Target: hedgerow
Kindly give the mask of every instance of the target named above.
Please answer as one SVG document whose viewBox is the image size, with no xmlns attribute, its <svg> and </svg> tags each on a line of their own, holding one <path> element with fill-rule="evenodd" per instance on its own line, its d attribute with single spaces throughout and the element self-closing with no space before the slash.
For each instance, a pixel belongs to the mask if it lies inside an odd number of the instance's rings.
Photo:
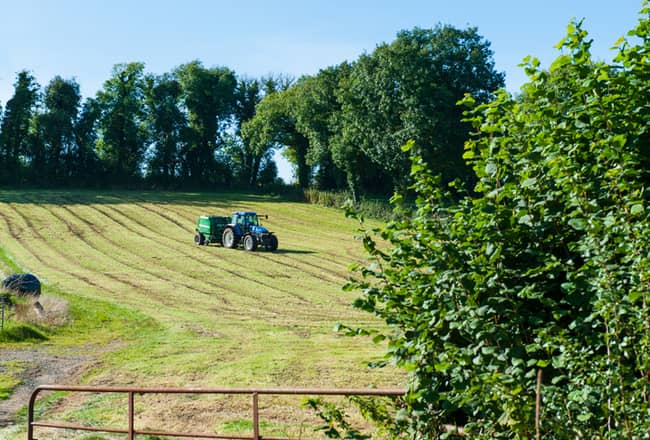
<svg viewBox="0 0 650 440">
<path fill-rule="evenodd" d="M 471 108 L 466 115 L 476 132 L 466 146 L 465 159 L 473 166 L 479 182 L 471 195 L 457 202 L 440 184 L 421 158 L 421 152 L 409 144 L 413 158 L 411 171 L 417 196 L 417 215 L 398 217 L 378 232 L 388 245 L 378 245 L 370 231 L 363 238 L 371 263 L 357 267 L 358 279 L 347 287 L 362 290 L 356 306 L 380 316 L 390 325 L 388 357 L 409 372 L 407 400 L 410 438 L 431 438 L 451 436 L 449 425 L 461 426 L 469 438 L 650 438 L 650 221 L 648 205 L 650 150 L 650 6 L 645 1 L 638 25 L 620 42 L 614 63 L 595 62 L 590 55 L 591 42 L 579 22 L 571 23 L 567 37 L 558 45 L 562 53 L 547 70 L 534 58 L 524 64 L 530 80 L 517 98 L 502 91 L 488 104 L 474 105 L 470 97 L 464 101 Z"/>
</svg>

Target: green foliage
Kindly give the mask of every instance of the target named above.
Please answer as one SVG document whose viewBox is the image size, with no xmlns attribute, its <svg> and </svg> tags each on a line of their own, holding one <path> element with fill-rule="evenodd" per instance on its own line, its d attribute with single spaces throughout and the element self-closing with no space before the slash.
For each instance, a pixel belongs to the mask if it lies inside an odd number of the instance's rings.
<svg viewBox="0 0 650 440">
<path fill-rule="evenodd" d="M 260 82 L 256 80 L 243 79 L 238 82 L 235 94 L 236 100 L 234 110 L 235 119 L 237 128 L 236 136 L 229 136 L 226 140 L 227 149 L 226 153 L 230 158 L 232 164 L 235 177 L 238 183 L 252 186 L 256 186 L 261 173 L 262 163 L 265 157 L 271 156 L 271 151 L 263 148 L 259 148 L 251 143 L 249 139 L 241 136 L 242 132 L 242 125 L 246 122 L 251 120 L 255 116 L 256 106 L 262 99 L 262 92 Z"/>
<path fill-rule="evenodd" d="M 371 439 L 370 435 L 364 434 L 357 430 L 348 422 L 346 413 L 340 407 L 333 403 L 325 401 L 319 398 L 310 398 L 305 401 L 304 406 L 314 410 L 316 414 L 325 424 L 317 428 L 328 438 L 353 439 Z"/>
<path fill-rule="evenodd" d="M 149 122 L 151 129 L 151 137 L 154 147 L 148 158 L 148 166 L 147 175 L 151 181 L 163 186 L 170 186 L 180 173 L 180 149 L 188 133 L 187 120 L 180 107 L 182 90 L 178 80 L 168 74 L 156 77 L 151 76 L 147 78 L 147 89 L 146 100 Z"/>
<path fill-rule="evenodd" d="M 206 68 L 197 59 L 160 76 L 145 73 L 143 62 L 118 63 L 96 97 L 87 99 L 80 108 L 79 84 L 55 76 L 41 95 L 34 77 L 27 71 L 18 73 L 15 96 L 7 103 L 0 130 L 0 183 L 62 186 L 179 188 L 242 187 L 269 190 L 280 186 L 272 153 L 279 148 L 293 166 L 299 188 L 315 187 L 320 190 L 348 190 L 356 203 L 367 194 L 389 194 L 396 185 L 403 191 L 408 181 L 408 158 L 398 147 L 411 138 L 428 151 L 425 158 L 441 170 L 448 180 L 469 173 L 461 159 L 462 143 L 468 133 L 455 102 L 468 92 L 481 102 L 489 97 L 492 90 L 502 84 L 502 75 L 494 72 L 489 45 L 474 29 L 458 30 L 446 25 L 427 30 L 419 29 L 400 32 L 395 40 L 352 62 L 343 62 L 297 80 L 277 75 L 259 79 L 239 78 L 227 67 Z"/>
<path fill-rule="evenodd" d="M 5 110 L 0 127 L 0 183 L 9 183 L 14 184 L 19 183 L 23 177 L 22 172 L 24 165 L 21 158 L 29 152 L 33 136 L 33 132 L 30 126 L 39 96 L 39 87 L 33 75 L 24 70 L 18 73 L 14 88 L 14 95 L 6 104 Z"/>
<path fill-rule="evenodd" d="M 81 99 L 79 85 L 75 80 L 65 80 L 59 76 L 55 76 L 45 88 L 43 100 L 45 111 L 36 117 L 36 122 L 38 138 L 33 146 L 31 171 L 33 175 L 32 181 L 42 184 L 51 184 L 58 185 L 69 182 L 70 177 L 76 174 L 77 167 L 75 143 L 75 124 Z"/>
<path fill-rule="evenodd" d="M 357 149 L 392 180 L 394 189 L 403 192 L 409 183 L 408 156 L 401 151 L 400 146 L 412 139 L 420 147 L 428 164 L 447 181 L 466 176 L 468 172 L 462 161 L 462 149 L 470 128 L 462 122 L 462 110 L 455 105 L 467 92 L 480 102 L 488 101 L 492 92 L 503 85 L 503 74 L 495 72 L 489 42 L 479 35 L 476 28 L 460 30 L 453 27 L 440 25 L 433 29 L 415 29 L 398 33 L 396 41 L 378 46 L 372 53 L 361 56 L 354 64 L 345 84 L 337 93 L 341 104 L 341 130 L 335 142 L 338 150 L 351 152 Z M 367 167 L 367 161 L 360 160 L 357 165 L 362 168 Z"/>
<path fill-rule="evenodd" d="M 73 183 L 77 185 L 82 184 L 86 186 L 94 182 L 96 186 L 98 177 L 102 175 L 98 155 L 95 147 L 98 135 L 97 130 L 98 121 L 101 113 L 101 110 L 97 100 L 92 98 L 87 98 L 82 106 L 75 124 L 75 144 L 76 148 L 75 153 Z"/>
<path fill-rule="evenodd" d="M 296 129 L 305 136 L 309 143 L 306 155 L 306 163 L 311 167 L 317 168 L 313 184 L 320 189 L 330 189 L 342 187 L 345 177 L 342 171 L 347 168 L 340 163 L 335 163 L 332 150 L 330 146 L 333 136 L 340 128 L 337 124 L 341 106 L 337 99 L 336 94 L 342 79 L 349 74 L 350 66 L 347 62 L 340 65 L 320 70 L 317 75 L 301 78 L 292 88 L 292 97 L 291 112 L 296 122 Z"/>
<path fill-rule="evenodd" d="M 387 439 L 396 440 L 405 438 L 407 416 L 404 410 L 405 405 L 403 399 L 374 397 L 348 396 L 347 400 L 357 408 L 364 420 L 372 422 L 374 431 L 372 435 L 364 433 L 361 428 L 356 428 L 349 415 L 341 404 L 326 401 L 320 398 L 310 398 L 305 400 L 303 406 L 311 408 L 325 424 L 317 428 L 329 438 L 360 439 Z"/>
<path fill-rule="evenodd" d="M 286 90 L 268 94 L 256 107 L 256 113 L 254 117 L 242 125 L 242 132 L 243 138 L 258 154 L 262 154 L 272 149 L 286 146 L 285 156 L 296 166 L 298 185 L 302 188 L 307 188 L 310 182 L 312 167 L 308 164 L 307 157 L 309 142 L 303 131 L 298 128 L 295 109 L 298 97 L 298 89 L 291 88 Z"/>
<path fill-rule="evenodd" d="M 140 63 L 116 64 L 112 72 L 112 77 L 105 82 L 103 90 L 98 93 L 97 101 L 102 113 L 99 119 L 99 155 L 113 181 L 117 183 L 131 183 L 137 180 L 141 175 L 140 165 L 144 156 L 146 142 L 148 138 L 144 101 L 145 97 L 144 64 Z"/>
<path fill-rule="evenodd" d="M 351 197 L 350 193 L 342 192 L 320 191 L 312 188 L 304 191 L 304 197 L 307 202 L 326 207 L 341 208 L 351 201 Z"/>
<path fill-rule="evenodd" d="M 312 188 L 304 191 L 304 198 L 307 202 L 325 207 L 344 208 L 353 207 L 355 212 L 367 218 L 371 218 L 381 220 L 390 220 L 394 218 L 394 212 L 388 200 L 379 198 L 376 199 L 362 198 L 354 204 L 354 198 L 350 192 L 342 191 L 338 192 L 330 191 L 321 191 Z"/>
<path fill-rule="evenodd" d="M 380 234 L 390 247 L 379 246 L 369 233 L 362 238 L 372 264 L 356 268 L 361 277 L 348 287 L 361 289 L 362 295 L 354 305 L 380 316 L 391 326 L 387 356 L 409 372 L 409 390 L 406 398 L 412 418 L 409 429 L 414 438 L 443 438 L 446 424 L 462 425 L 470 438 L 647 438 L 650 380 L 650 220 L 648 209 L 648 178 L 650 70 L 650 10 L 646 1 L 638 27 L 629 33 L 635 38 L 621 44 L 614 65 L 591 61 L 589 41 L 579 22 L 570 24 L 568 36 L 561 42 L 562 55 L 546 70 L 540 69 L 538 61 L 529 59 L 525 66 L 530 79 L 518 100 L 501 91 L 492 103 L 478 105 L 470 95 L 464 102 L 474 107 L 467 116 L 477 133 L 466 145 L 465 157 L 477 174 L 476 197 L 454 201 L 431 170 L 417 145 L 410 143 L 417 215 L 388 223 Z"/>
<path fill-rule="evenodd" d="M 219 171 L 215 158 L 215 154 L 222 140 L 220 136 L 227 123 L 232 112 L 235 101 L 236 80 L 234 72 L 225 67 L 213 68 L 206 68 L 198 61 L 194 61 L 176 68 L 175 74 L 183 89 L 182 100 L 188 115 L 189 127 L 189 140 L 181 151 L 182 162 L 181 175 L 194 184 L 222 183 L 226 180 L 223 175 L 227 168 L 225 163 Z"/>
</svg>

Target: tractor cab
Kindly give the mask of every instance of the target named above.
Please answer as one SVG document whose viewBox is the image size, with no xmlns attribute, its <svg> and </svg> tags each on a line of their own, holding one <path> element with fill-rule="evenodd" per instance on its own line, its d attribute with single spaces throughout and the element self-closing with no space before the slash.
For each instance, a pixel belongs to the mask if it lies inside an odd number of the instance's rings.
<svg viewBox="0 0 650 440">
<path fill-rule="evenodd" d="M 246 231 L 252 226 L 259 226 L 259 220 L 257 214 L 253 212 L 234 212 L 232 218 L 232 225 L 239 225 L 242 229 Z"/>
<path fill-rule="evenodd" d="M 257 234 L 268 233 L 268 230 L 260 225 L 258 214 L 254 212 L 234 212 L 232 218 L 232 224 L 238 231 L 238 235 L 244 235 L 247 233 Z"/>
</svg>

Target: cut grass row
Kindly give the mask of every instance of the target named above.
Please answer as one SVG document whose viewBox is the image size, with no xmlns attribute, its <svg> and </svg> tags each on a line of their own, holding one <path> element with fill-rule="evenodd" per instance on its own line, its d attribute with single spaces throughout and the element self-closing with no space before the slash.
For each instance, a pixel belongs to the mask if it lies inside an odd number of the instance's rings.
<svg viewBox="0 0 650 440">
<path fill-rule="evenodd" d="M 335 323 L 370 326 L 380 325 L 371 317 L 349 306 L 356 294 L 341 292 L 349 274 L 346 266 L 362 258 L 361 246 L 353 238 L 356 224 L 335 210 L 268 197 L 240 194 L 169 193 L 66 191 L 0 191 L 0 239 L 6 271 L 20 269 L 37 274 L 46 284 L 44 295 L 55 295 L 70 301 L 72 318 L 67 326 L 53 331 L 45 344 L 54 351 L 64 346 L 87 350 L 89 346 L 109 344 L 112 348 L 101 354 L 82 381 L 101 385 L 198 386 L 362 387 L 399 385 L 402 377 L 392 370 L 367 370 L 365 361 L 376 360 L 384 350 L 364 340 L 341 337 L 331 331 Z M 270 215 L 264 224 L 277 233 L 281 244 L 278 252 L 270 253 L 223 249 L 218 246 L 196 247 L 192 240 L 196 219 L 203 214 L 225 215 L 236 210 L 251 210 Z M 67 419 L 74 419 L 85 411 L 71 401 L 52 410 Z M 90 306 L 106 310 L 103 318 L 87 310 Z M 1 348 L 16 348 L 4 343 Z"/>
</svg>

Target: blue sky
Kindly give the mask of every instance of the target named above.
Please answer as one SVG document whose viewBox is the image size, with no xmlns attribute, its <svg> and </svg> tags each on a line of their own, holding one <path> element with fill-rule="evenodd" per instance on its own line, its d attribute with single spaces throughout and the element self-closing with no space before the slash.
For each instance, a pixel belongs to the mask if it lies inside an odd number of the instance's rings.
<svg viewBox="0 0 650 440">
<path fill-rule="evenodd" d="M 594 40 L 593 52 L 597 59 L 612 59 L 611 45 L 637 23 L 641 0 L 546 0 L 542 1 L 510 0 L 428 0 L 373 1 L 367 0 L 279 0 L 273 1 L 251 0 L 230 1 L 210 0 L 0 0 L 0 104 L 4 105 L 11 96 L 16 73 L 23 69 L 31 70 L 41 85 L 46 85 L 54 75 L 77 79 L 85 96 L 94 95 L 108 77 L 114 64 L 142 60 L 150 73 L 164 73 L 185 62 L 198 59 L 208 66 L 228 66 L 242 76 L 257 77 L 271 73 L 285 73 L 297 77 L 346 60 L 352 61 L 365 52 L 371 52 L 378 43 L 392 41 L 399 30 L 420 27 L 432 27 L 439 23 L 461 27 L 476 26 L 484 37 L 491 42 L 497 69 L 506 73 L 507 89 L 515 93 L 526 79 L 519 65 L 526 55 L 539 57 L 545 67 L 559 54 L 553 47 L 563 36 L 570 18 L 584 19 L 584 26 Z"/>
</svg>

